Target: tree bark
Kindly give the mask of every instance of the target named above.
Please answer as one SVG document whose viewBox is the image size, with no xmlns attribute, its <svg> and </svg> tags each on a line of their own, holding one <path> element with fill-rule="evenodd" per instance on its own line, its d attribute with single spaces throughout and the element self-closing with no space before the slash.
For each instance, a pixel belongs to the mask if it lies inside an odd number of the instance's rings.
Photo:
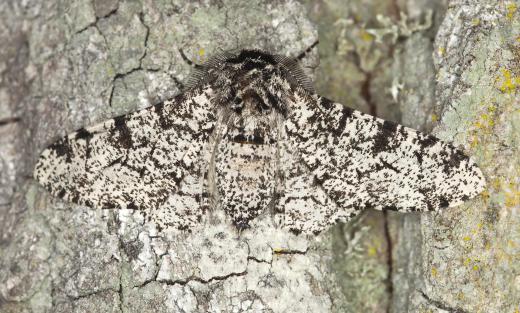
<svg viewBox="0 0 520 313">
<path fill-rule="evenodd" d="M 423 131 L 430 131 L 442 138 L 454 142 L 475 158 L 487 177 L 488 187 L 483 196 L 458 207 L 438 213 L 408 214 L 369 212 L 358 221 L 348 223 L 336 231 L 333 242 L 336 253 L 333 266 L 345 300 L 337 312 L 518 312 L 520 271 L 518 252 L 519 166 L 518 140 L 519 76 L 519 46 L 520 21 L 517 1 L 403 1 L 333 1 L 305 1 L 311 18 L 318 25 L 321 63 L 316 75 L 318 92 L 345 104 Z"/>
<path fill-rule="evenodd" d="M 269 216 L 258 220 L 251 230 L 240 234 L 230 225 L 224 223 L 205 225 L 202 232 L 164 237 L 149 232 L 140 215 L 129 211 L 103 211 L 65 203 L 50 196 L 30 178 L 35 161 L 42 148 L 58 137 L 83 126 L 142 108 L 171 97 L 180 91 L 191 69 L 178 53 L 180 48 L 196 62 L 202 62 L 209 56 L 222 50 L 244 47 L 259 48 L 280 54 L 297 55 L 317 39 L 316 30 L 307 18 L 304 7 L 299 2 L 263 0 L 248 2 L 231 0 L 196 3 L 181 1 L 124 1 L 79 0 L 75 1 L 5 1 L 1 4 L 2 41 L 7 42 L 0 58 L 2 72 L 1 105 L 2 161 L 0 289 L 0 312 L 304 312 L 329 311 L 332 305 L 331 291 L 326 279 L 330 272 L 326 257 L 333 254 L 313 239 L 289 234 L 272 226 Z M 315 50 L 303 62 L 309 69 L 317 66 L 317 54 Z"/>
<path fill-rule="evenodd" d="M 520 224 L 520 152 L 520 22 L 519 1 L 403 0 L 302 1 L 305 7 L 295 1 L 262 0 L 252 1 L 229 0 L 192 3 L 181 1 L 118 0 L 30 1 L 1 1 L 0 6 L 0 179 L 0 312 L 457 312 L 520 312 Z M 201 233 L 162 237 L 150 232 L 140 216 L 130 211 L 103 211 L 65 203 L 50 196 L 30 178 L 36 158 L 43 147 L 61 135 L 104 119 L 143 108 L 179 93 L 191 69 L 177 53 L 180 47 L 197 63 L 219 51 L 239 47 L 254 47 L 294 56 L 314 42 L 318 35 L 311 19 L 318 25 L 321 64 L 314 75 L 319 94 L 372 114 L 432 133 L 464 148 L 467 153 L 474 156 L 487 177 L 488 189 L 481 197 L 440 213 L 404 214 L 368 211 L 359 218 L 315 238 L 289 235 L 273 227 L 268 216 L 257 221 L 252 230 L 239 234 L 227 224 L 207 225 Z M 317 65 L 316 51 L 303 61 L 310 74 Z"/>
</svg>

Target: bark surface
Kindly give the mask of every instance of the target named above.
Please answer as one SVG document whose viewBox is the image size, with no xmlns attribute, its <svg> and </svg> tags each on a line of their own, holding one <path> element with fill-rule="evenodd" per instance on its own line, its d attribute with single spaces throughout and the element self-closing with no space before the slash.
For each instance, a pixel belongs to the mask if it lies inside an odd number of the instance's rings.
<svg viewBox="0 0 520 313">
<path fill-rule="evenodd" d="M 317 32 L 306 16 L 305 8 L 297 1 L 216 1 L 193 3 L 182 1 L 79 1 L 5 1 L 0 4 L 1 39 L 5 44 L 0 59 L 2 72 L 1 103 L 1 204 L 0 312 L 315 312 L 332 308 L 331 290 L 325 277 L 331 277 L 326 255 L 332 255 L 307 238 L 288 234 L 272 226 L 268 216 L 253 230 L 240 234 L 230 225 L 207 225 L 202 233 L 187 234 L 171 237 L 158 237 L 148 232 L 140 216 L 128 211 L 103 211 L 72 205 L 51 197 L 29 178 L 40 149 L 58 137 L 86 125 L 148 106 L 179 93 L 192 68 L 182 59 L 178 49 L 182 48 L 188 57 L 199 63 L 218 51 L 243 47 L 257 48 L 288 55 L 297 55 L 317 40 Z M 307 67 L 316 67 L 317 60 L 315 51 L 304 61 Z"/>
<path fill-rule="evenodd" d="M 190 3 L 183 1 L 109 0 L 39 1 L 1 1 L 0 6 L 0 219 L 0 312 L 469 312 L 520 312 L 520 291 L 520 2 L 488 0 L 468 1 L 389 0 L 317 1 L 231 0 Z M 253 47 L 295 56 L 319 37 L 320 67 L 316 51 L 303 61 L 311 73 L 315 67 L 317 92 L 352 107 L 432 133 L 461 147 L 475 158 L 487 177 L 488 188 L 482 197 L 438 214 L 396 214 L 371 211 L 314 239 L 289 235 L 269 225 L 268 215 L 256 230 L 238 235 L 230 225 L 208 225 L 204 233 L 162 238 L 148 233 L 140 218 L 129 211 L 100 211 L 65 203 L 51 197 L 29 177 L 40 150 L 56 138 L 85 125 L 148 106 L 178 93 L 191 70 L 177 51 L 181 47 L 192 60 L 202 62 L 213 53 L 230 48 Z"/>
<path fill-rule="evenodd" d="M 519 156 L 520 60 L 520 17 L 518 1 L 394 1 L 353 1 L 346 4 L 342 1 L 306 1 L 310 17 L 318 25 L 321 63 L 316 75 L 318 92 L 365 111 L 425 131 L 431 131 L 441 138 L 454 142 L 475 158 L 487 176 L 488 188 L 481 197 L 468 202 L 464 205 L 435 214 L 407 214 L 368 212 L 359 221 L 347 224 L 336 231 L 332 244 L 336 247 L 334 266 L 342 291 L 347 297 L 339 312 L 520 312 L 519 227 Z"/>
</svg>

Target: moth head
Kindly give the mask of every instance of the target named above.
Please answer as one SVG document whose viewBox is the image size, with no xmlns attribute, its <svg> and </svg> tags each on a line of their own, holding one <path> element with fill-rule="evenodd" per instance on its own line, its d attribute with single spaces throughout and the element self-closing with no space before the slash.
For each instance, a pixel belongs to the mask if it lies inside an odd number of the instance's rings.
<svg viewBox="0 0 520 313">
<path fill-rule="evenodd" d="M 284 111 L 284 99 L 294 90 L 300 88 L 310 92 L 314 91 L 311 81 L 303 71 L 297 58 L 278 55 L 255 49 L 245 49 L 234 52 L 228 51 L 215 55 L 203 64 L 197 67 L 188 83 L 189 88 L 209 84 L 213 87 L 214 97 L 217 104 L 228 107 L 238 113 L 248 110 L 259 114 L 263 114 L 274 110 Z"/>
</svg>

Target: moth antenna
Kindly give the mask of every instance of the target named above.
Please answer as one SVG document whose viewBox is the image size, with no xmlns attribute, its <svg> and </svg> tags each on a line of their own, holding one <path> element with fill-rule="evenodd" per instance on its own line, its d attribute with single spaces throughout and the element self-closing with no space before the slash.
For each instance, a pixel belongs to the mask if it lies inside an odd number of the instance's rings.
<svg viewBox="0 0 520 313">
<path fill-rule="evenodd" d="M 296 58 L 297 60 L 301 60 L 306 57 L 309 52 L 313 50 L 312 49 L 318 45 L 319 41 L 320 40 L 317 40 L 312 44 L 305 50 L 299 54 Z"/>
<path fill-rule="evenodd" d="M 181 55 L 181 56 L 185 62 L 196 69 L 201 69 L 204 67 L 201 65 L 197 64 L 192 61 L 186 56 L 181 48 L 178 48 L 179 52 Z"/>
</svg>

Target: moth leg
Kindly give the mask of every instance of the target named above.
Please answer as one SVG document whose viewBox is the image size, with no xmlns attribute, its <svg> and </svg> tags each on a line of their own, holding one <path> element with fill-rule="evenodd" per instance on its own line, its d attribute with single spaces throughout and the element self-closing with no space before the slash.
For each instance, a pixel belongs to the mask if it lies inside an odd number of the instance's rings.
<svg viewBox="0 0 520 313">
<path fill-rule="evenodd" d="M 316 40 L 316 41 L 303 51 L 299 54 L 297 54 L 299 55 L 295 58 L 299 61 L 306 57 L 312 50 L 315 47 L 319 44 L 319 40 Z"/>
<path fill-rule="evenodd" d="M 286 149 L 285 144 L 284 138 L 282 137 L 283 131 L 282 127 L 279 127 L 277 134 L 277 138 L 275 160 L 275 167 L 276 169 L 274 173 L 275 184 L 273 190 L 273 200 L 270 206 L 270 211 L 273 223 L 275 227 L 282 227 L 285 222 L 285 206 L 281 203 L 281 199 L 285 193 L 285 183 L 286 177 L 285 169 L 287 168 L 286 159 L 284 159 L 286 152 L 283 150 Z"/>
<path fill-rule="evenodd" d="M 285 222 L 285 209 L 284 205 L 280 201 L 280 200 L 284 194 L 283 185 L 284 187 L 284 180 L 277 180 L 277 185 L 273 191 L 273 200 L 270 205 L 270 212 L 272 217 L 273 223 L 276 227 L 282 227 Z"/>
<path fill-rule="evenodd" d="M 182 58 L 187 64 L 196 69 L 202 69 L 203 67 L 203 66 L 194 62 L 187 57 L 182 49 L 183 48 L 179 48 L 178 50 Z"/>
</svg>

